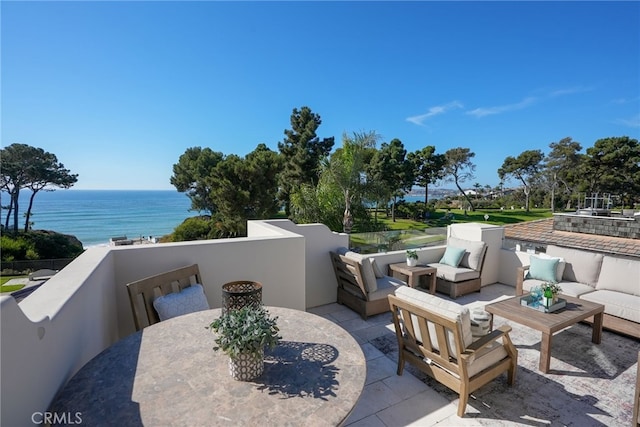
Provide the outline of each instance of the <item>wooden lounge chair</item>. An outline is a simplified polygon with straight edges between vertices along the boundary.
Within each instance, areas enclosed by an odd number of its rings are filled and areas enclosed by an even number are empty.
[[[387,296],[393,293],[397,287],[406,285],[401,280],[379,273],[376,275],[374,271],[374,263],[371,258],[363,257],[358,254],[342,250],[343,254],[330,252],[332,262],[337,282],[337,303],[345,305],[360,314],[363,319],[373,315],[389,311]]]
[[[194,284],[202,283],[199,269],[197,264],[192,265],[180,268],[129,283],[127,287],[134,319],[136,330],[140,330],[147,326],[160,322],[159,315],[153,305],[153,301],[160,296],[179,292],[188,287]]]
[[[507,372],[509,386],[514,384],[517,366],[517,350],[509,338],[510,327],[503,326],[474,341],[471,330],[470,314],[468,308],[432,295],[407,287],[397,289],[395,295],[388,296],[399,348],[398,375],[402,375],[405,362],[409,362],[428,375],[460,395],[457,416],[462,417],[465,412],[469,394],[491,381],[503,373]]]

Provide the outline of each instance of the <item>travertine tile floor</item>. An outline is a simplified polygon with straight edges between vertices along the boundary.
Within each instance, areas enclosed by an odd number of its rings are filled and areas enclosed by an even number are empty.
[[[330,304],[307,310],[335,322],[351,333],[361,346],[367,362],[367,376],[362,394],[354,410],[345,422],[345,426],[355,427],[442,426],[479,426],[483,424],[472,418],[461,418],[457,416],[457,400],[450,402],[410,373],[406,369],[401,377],[396,374],[398,360],[392,360],[373,346],[369,341],[385,334],[395,334],[390,312],[370,317],[366,322],[356,313],[345,306],[337,304]],[[484,305],[490,302],[514,295],[514,288],[506,285],[496,284],[484,287],[481,292],[462,296],[456,300],[460,305]],[[467,410],[473,411],[468,405]]]

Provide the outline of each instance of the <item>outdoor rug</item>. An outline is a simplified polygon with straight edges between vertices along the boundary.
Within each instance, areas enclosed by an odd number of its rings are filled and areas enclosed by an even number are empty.
[[[505,324],[512,326],[511,338],[518,351],[518,369],[514,386],[509,387],[505,374],[471,394],[465,418],[472,418],[482,425],[493,426],[523,425],[538,426],[632,426],[633,397],[636,381],[638,354],[640,350],[640,341],[604,330],[601,345],[591,343],[591,326],[584,324],[577,324],[554,335],[552,339],[551,368],[547,375],[538,370],[541,333],[521,325],[495,317],[495,327]],[[459,396],[407,363],[404,368],[451,401],[457,400]],[[397,363],[397,343],[395,335],[388,334],[370,341],[377,348]]]

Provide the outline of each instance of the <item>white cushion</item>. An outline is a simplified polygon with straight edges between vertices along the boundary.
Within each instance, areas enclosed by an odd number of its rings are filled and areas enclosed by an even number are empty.
[[[640,296],[637,296],[609,290],[596,290],[596,291],[583,295],[579,298],[588,301],[603,304],[604,306],[604,312],[607,314],[618,317],[638,323],[640,323]]]
[[[608,256],[604,256],[600,273],[596,287],[597,290],[609,290],[621,292],[632,295],[640,296],[640,260],[634,260],[623,258]]]
[[[597,282],[603,259],[603,254],[574,249],[566,248],[553,245],[548,245],[546,251],[547,255],[554,257],[561,257],[565,259],[566,264],[563,276],[563,280],[571,282],[577,282],[587,284],[595,288]]]
[[[361,269],[364,283],[366,288],[369,293],[375,292],[377,290],[376,277],[371,263],[368,258],[363,257],[361,254],[352,251],[348,251],[345,255],[347,257],[357,261],[361,265]]]
[[[378,279],[383,278],[386,276],[382,270],[380,268],[377,263],[375,258],[370,257],[369,259],[371,263],[374,273],[375,277]]]
[[[447,240],[447,244],[456,247],[464,248],[466,251],[460,263],[461,268],[462,267],[470,268],[477,271],[480,270],[486,244],[482,241],[472,241],[451,236]]]
[[[463,345],[467,348],[473,341],[473,337],[471,327],[470,313],[468,308],[458,304],[418,290],[406,286],[396,288],[395,295],[400,299],[411,303],[425,310],[432,312],[461,324]],[[427,324],[431,338],[431,344],[434,348],[439,350],[436,335],[436,331],[432,322],[427,322]],[[449,351],[452,356],[457,354],[453,337],[453,332],[448,331],[448,341],[451,347]],[[413,325],[417,340],[422,340],[417,320],[414,316],[413,321]]]
[[[182,290],[181,292],[168,294],[157,298],[153,301],[153,305],[157,312],[161,321],[185,314],[210,309],[209,305],[201,284],[194,284]]]
[[[434,263],[428,265],[437,269],[436,276],[439,278],[452,282],[457,282],[479,278],[481,274],[477,271],[469,268],[457,267],[452,267],[445,264]]]
[[[560,295],[561,294],[574,297],[580,297],[580,296],[594,291],[594,288],[588,285],[582,283],[562,281],[557,284],[561,287]],[[533,287],[540,286],[546,281],[534,279],[527,279],[523,281],[523,291],[530,292]]]

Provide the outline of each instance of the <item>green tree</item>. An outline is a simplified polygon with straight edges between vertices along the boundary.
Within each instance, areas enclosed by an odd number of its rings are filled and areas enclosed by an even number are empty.
[[[396,138],[389,143],[383,143],[378,151],[374,154],[369,171],[374,182],[376,182],[383,193],[391,198],[392,202],[392,219],[395,223],[395,208],[398,197],[403,195],[410,190],[414,180],[414,172],[412,163],[406,160],[406,150],[401,140]]]
[[[284,203],[286,214],[290,215],[290,194],[296,189],[305,184],[311,185],[315,187],[318,183],[321,164],[322,159],[329,155],[334,144],[334,137],[319,139],[315,133],[322,122],[320,116],[312,112],[309,107],[304,106],[299,110],[294,108],[290,119],[291,129],[285,130],[285,140],[277,144],[283,159],[283,167],[279,182],[280,188],[279,198]]]
[[[428,186],[435,183],[444,177],[444,169],[446,162],[445,156],[441,154],[435,154],[435,146],[426,146],[420,150],[407,154],[407,160],[411,163],[414,170],[415,180],[415,184],[425,188],[425,205],[428,204]]]
[[[176,188],[178,192],[185,192],[191,201],[191,210],[206,211],[212,215],[216,213],[217,209],[211,198],[211,189],[207,184],[207,179],[218,163],[223,159],[224,155],[220,152],[214,152],[210,148],[192,147],[186,150],[180,157],[178,163],[173,165],[173,174],[170,179],[170,183]]]
[[[353,226],[352,204],[354,199],[361,200],[366,193],[367,180],[365,178],[365,167],[367,159],[371,157],[371,150],[375,148],[376,143],[379,137],[375,132],[369,132],[367,133],[354,133],[352,138],[345,134],[343,136],[343,146],[332,154],[330,158],[326,159],[323,165],[323,172],[327,174],[333,184],[340,188],[344,201],[343,226],[343,232],[350,233]]]
[[[498,171],[499,178],[502,180],[510,176],[516,178],[523,184],[525,196],[525,203],[526,211],[530,212],[530,193],[532,181],[539,176],[541,164],[544,156],[541,150],[526,150],[517,157],[508,156],[504,161],[502,166]]]
[[[449,150],[445,153],[446,162],[445,171],[445,176],[450,176],[449,180],[452,180],[469,205],[471,211],[475,210],[472,201],[462,188],[461,184],[470,179],[474,178],[475,164],[470,160],[476,155],[467,148],[457,147]]]
[[[206,182],[211,191],[211,199],[218,209],[218,218],[225,233],[232,235],[246,235],[246,220],[251,219],[263,219],[273,217],[278,211],[277,189],[278,175],[280,171],[280,161],[277,153],[267,148],[265,144],[261,144],[244,158],[234,155],[229,155],[216,165]]]
[[[583,164],[583,176],[587,182],[587,187],[591,193],[599,192],[619,195],[625,205],[631,206],[640,199],[640,146],[637,140],[624,136],[622,137],[613,137],[597,140],[593,147],[587,149]]]
[[[551,210],[555,213],[556,188],[561,185],[564,194],[570,196],[575,190],[575,188],[580,179],[580,174],[579,170],[583,155],[579,153],[582,149],[581,144],[570,137],[566,137],[557,142],[552,142],[549,146],[551,150],[544,160],[544,169],[546,177],[549,182],[551,191]],[[570,202],[571,198],[567,196],[567,204],[566,209],[570,209]]]
[[[13,214],[13,231],[18,232],[19,197],[20,189],[27,188],[32,191],[29,201],[24,228],[25,232],[29,230],[31,212],[35,196],[40,190],[55,191],[52,187],[69,188],[77,182],[77,174],[73,174],[60,163],[55,155],[38,148],[23,144],[14,143],[0,151],[0,156],[2,160],[2,178],[1,189],[7,192],[10,196],[10,201],[5,226],[8,230],[10,214]]]

